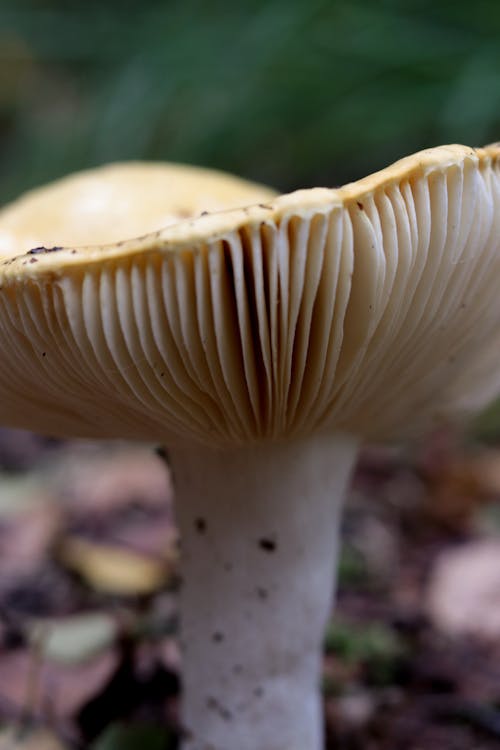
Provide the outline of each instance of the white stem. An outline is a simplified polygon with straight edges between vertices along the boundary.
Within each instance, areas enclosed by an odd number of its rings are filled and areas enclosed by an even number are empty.
[[[321,750],[324,741],[320,690],[322,641],[327,620],[331,612],[338,553],[338,538],[342,501],[356,454],[356,441],[343,436],[321,437],[298,443],[267,445],[223,451],[198,446],[171,450],[182,548],[181,628],[184,647],[183,670],[183,723],[187,731],[182,750]]]

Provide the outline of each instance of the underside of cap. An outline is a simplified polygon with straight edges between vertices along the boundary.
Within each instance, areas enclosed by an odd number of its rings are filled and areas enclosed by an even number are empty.
[[[207,443],[227,444],[303,437],[313,432],[342,430],[375,439],[404,435],[469,405],[476,408],[500,390],[500,368],[491,352],[500,331],[500,147],[474,148],[450,146],[423,151],[363,180],[336,190],[319,188],[268,199],[265,203],[181,221],[149,236],[104,246],[40,251],[6,259],[0,267],[0,422],[53,434],[169,440],[179,435]],[[476,377],[466,376],[473,366]]]

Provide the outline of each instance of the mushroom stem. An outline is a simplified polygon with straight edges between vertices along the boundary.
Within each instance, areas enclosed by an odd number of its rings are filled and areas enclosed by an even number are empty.
[[[184,650],[183,665],[183,722],[187,733],[182,750],[322,750],[324,741],[320,691],[323,633],[332,608],[342,502],[357,451],[357,442],[350,437],[338,435],[333,438],[320,435],[303,442],[244,447],[222,451],[205,447],[176,448],[171,451],[177,497],[177,513],[182,542],[182,572],[181,615]]]

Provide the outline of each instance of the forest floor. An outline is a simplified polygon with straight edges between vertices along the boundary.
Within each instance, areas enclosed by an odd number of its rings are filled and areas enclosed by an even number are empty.
[[[42,440],[26,433],[0,431],[0,750],[174,750],[177,744],[178,698],[182,670],[177,638],[177,540],[172,511],[172,491],[166,462],[149,447]],[[323,685],[329,750],[491,750],[500,746],[500,449],[450,432],[433,435],[411,452],[383,448],[363,451],[346,509],[337,610],[326,637]]]

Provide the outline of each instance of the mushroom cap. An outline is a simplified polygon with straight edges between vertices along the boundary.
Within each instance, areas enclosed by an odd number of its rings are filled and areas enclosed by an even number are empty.
[[[235,208],[274,197],[275,192],[270,189],[218,171],[183,165],[148,162],[129,162],[112,164],[67,176],[47,186],[31,190],[5,208],[0,214],[0,256],[20,254],[38,246],[77,246],[114,243],[161,229],[171,224],[208,212]]]
[[[397,437],[468,408],[478,408],[500,390],[500,367],[495,368],[500,316],[500,145],[477,149],[455,145],[421,151],[373,175],[336,190],[317,188],[272,198],[262,187],[262,203],[183,220],[140,238],[98,245],[101,234],[86,247],[80,247],[80,214],[73,212],[69,220],[78,224],[73,241],[47,231],[57,251],[26,252],[25,238],[31,230],[30,209],[23,220],[24,201],[44,200],[43,190],[0,213],[0,232],[12,232],[8,253],[0,268],[0,422],[54,434],[168,440],[181,436],[209,444],[299,438],[318,431],[343,431],[374,439]],[[132,225],[119,218],[120,183],[114,197],[102,203],[118,234]],[[143,192],[133,190],[127,210],[143,214]],[[63,181],[54,211],[66,211]],[[174,206],[180,205],[174,182],[168,196]],[[55,187],[46,188],[47,202],[52,204]],[[100,178],[97,171],[71,180]]]

